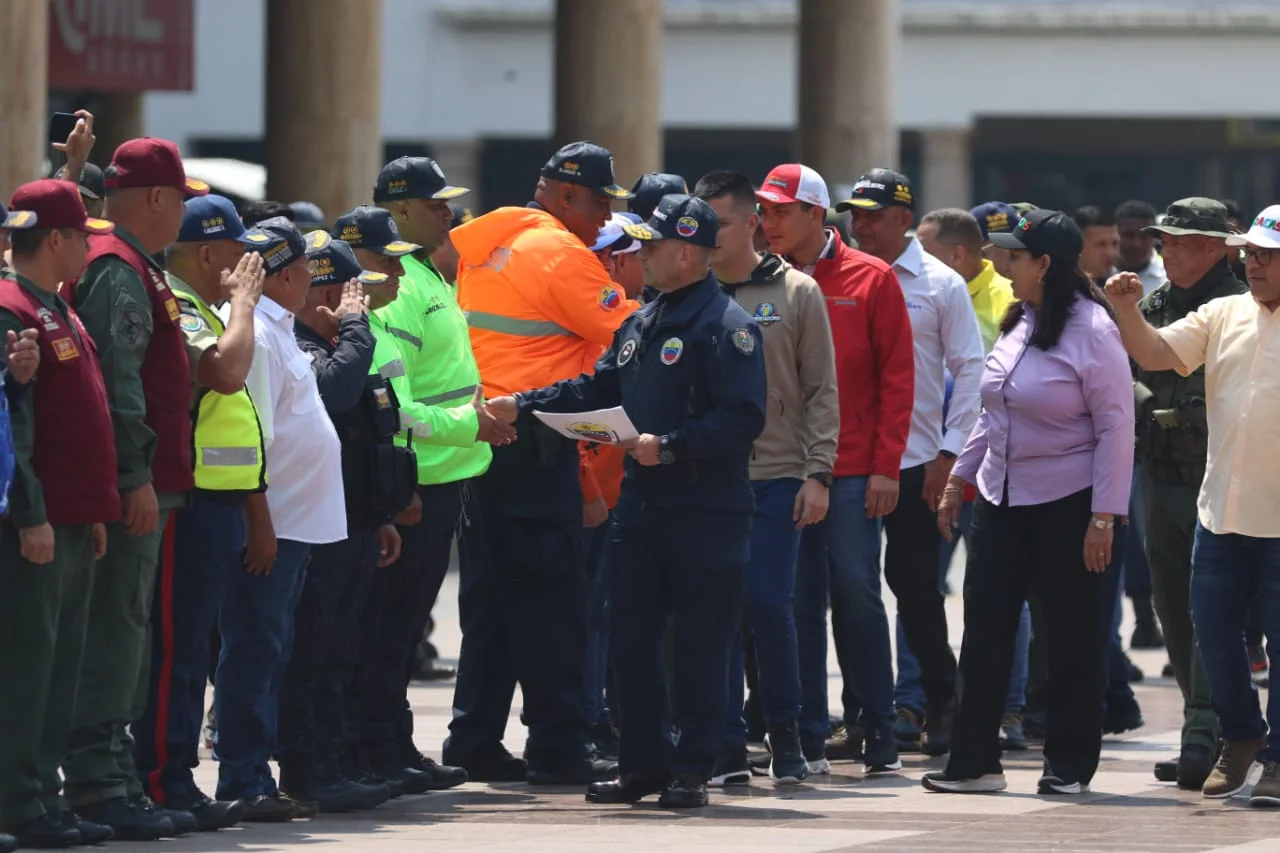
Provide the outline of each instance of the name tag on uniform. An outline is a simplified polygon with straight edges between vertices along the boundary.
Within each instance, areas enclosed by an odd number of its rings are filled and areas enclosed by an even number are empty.
[[[373,391],[373,396],[376,407],[380,410],[391,409],[391,401],[388,392],[385,388],[375,388]]]
[[[59,361],[67,361],[81,356],[78,349],[70,337],[65,337],[51,341],[51,345]]]

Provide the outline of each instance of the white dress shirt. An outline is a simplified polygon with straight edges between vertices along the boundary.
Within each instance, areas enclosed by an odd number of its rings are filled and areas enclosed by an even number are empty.
[[[312,544],[332,543],[346,539],[347,525],[341,466],[340,440],[321,400],[312,367],[312,357],[299,349],[294,334],[294,315],[264,294],[254,310],[255,351],[246,386],[258,410],[265,448],[268,480],[267,501],[277,538]]]
[[[901,464],[902,469],[917,467],[935,459],[941,449],[959,455],[980,413],[980,386],[984,362],[984,349],[978,321],[964,279],[941,261],[925,252],[913,237],[893,267],[903,290],[912,326],[915,370],[914,403],[907,445]],[[944,368],[954,376],[954,385],[943,434],[943,412],[945,396]]]
[[[1146,267],[1136,272],[1143,286],[1144,296],[1149,294],[1157,288],[1164,284],[1167,279],[1167,275],[1162,256],[1154,252]]]

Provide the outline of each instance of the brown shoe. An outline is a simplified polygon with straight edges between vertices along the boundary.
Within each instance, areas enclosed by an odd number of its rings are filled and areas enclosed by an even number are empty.
[[[1262,761],[1263,771],[1251,794],[1250,805],[1256,807],[1280,807],[1280,762]]]
[[[1248,774],[1257,753],[1267,745],[1265,737],[1244,741],[1224,741],[1221,754],[1216,765],[1203,785],[1203,795],[1207,798],[1229,798],[1245,787]]]
[[[842,724],[836,728],[826,742],[825,747],[827,759],[832,761],[839,760],[861,760],[863,756],[863,749],[864,733],[860,726],[848,727]]]

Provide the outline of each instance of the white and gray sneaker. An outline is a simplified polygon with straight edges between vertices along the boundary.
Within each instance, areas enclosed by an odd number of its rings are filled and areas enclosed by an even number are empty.
[[[720,787],[750,784],[752,774],[747,758],[747,750],[745,744],[740,746],[736,745],[727,745],[723,746],[717,758],[712,777],[707,782],[708,787]]]
[[[943,793],[994,793],[1006,790],[1007,785],[1004,773],[993,773],[969,778],[954,777],[943,771],[926,773],[922,780],[923,787],[931,791]]]

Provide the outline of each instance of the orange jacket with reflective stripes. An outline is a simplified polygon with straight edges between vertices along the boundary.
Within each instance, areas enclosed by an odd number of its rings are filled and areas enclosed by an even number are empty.
[[[459,255],[458,298],[468,322],[472,346],[486,397],[492,397],[538,388],[582,374],[584,364],[612,342],[615,331],[639,303],[627,299],[589,249],[551,214],[539,208],[507,207],[498,209],[452,229],[450,236]]]

